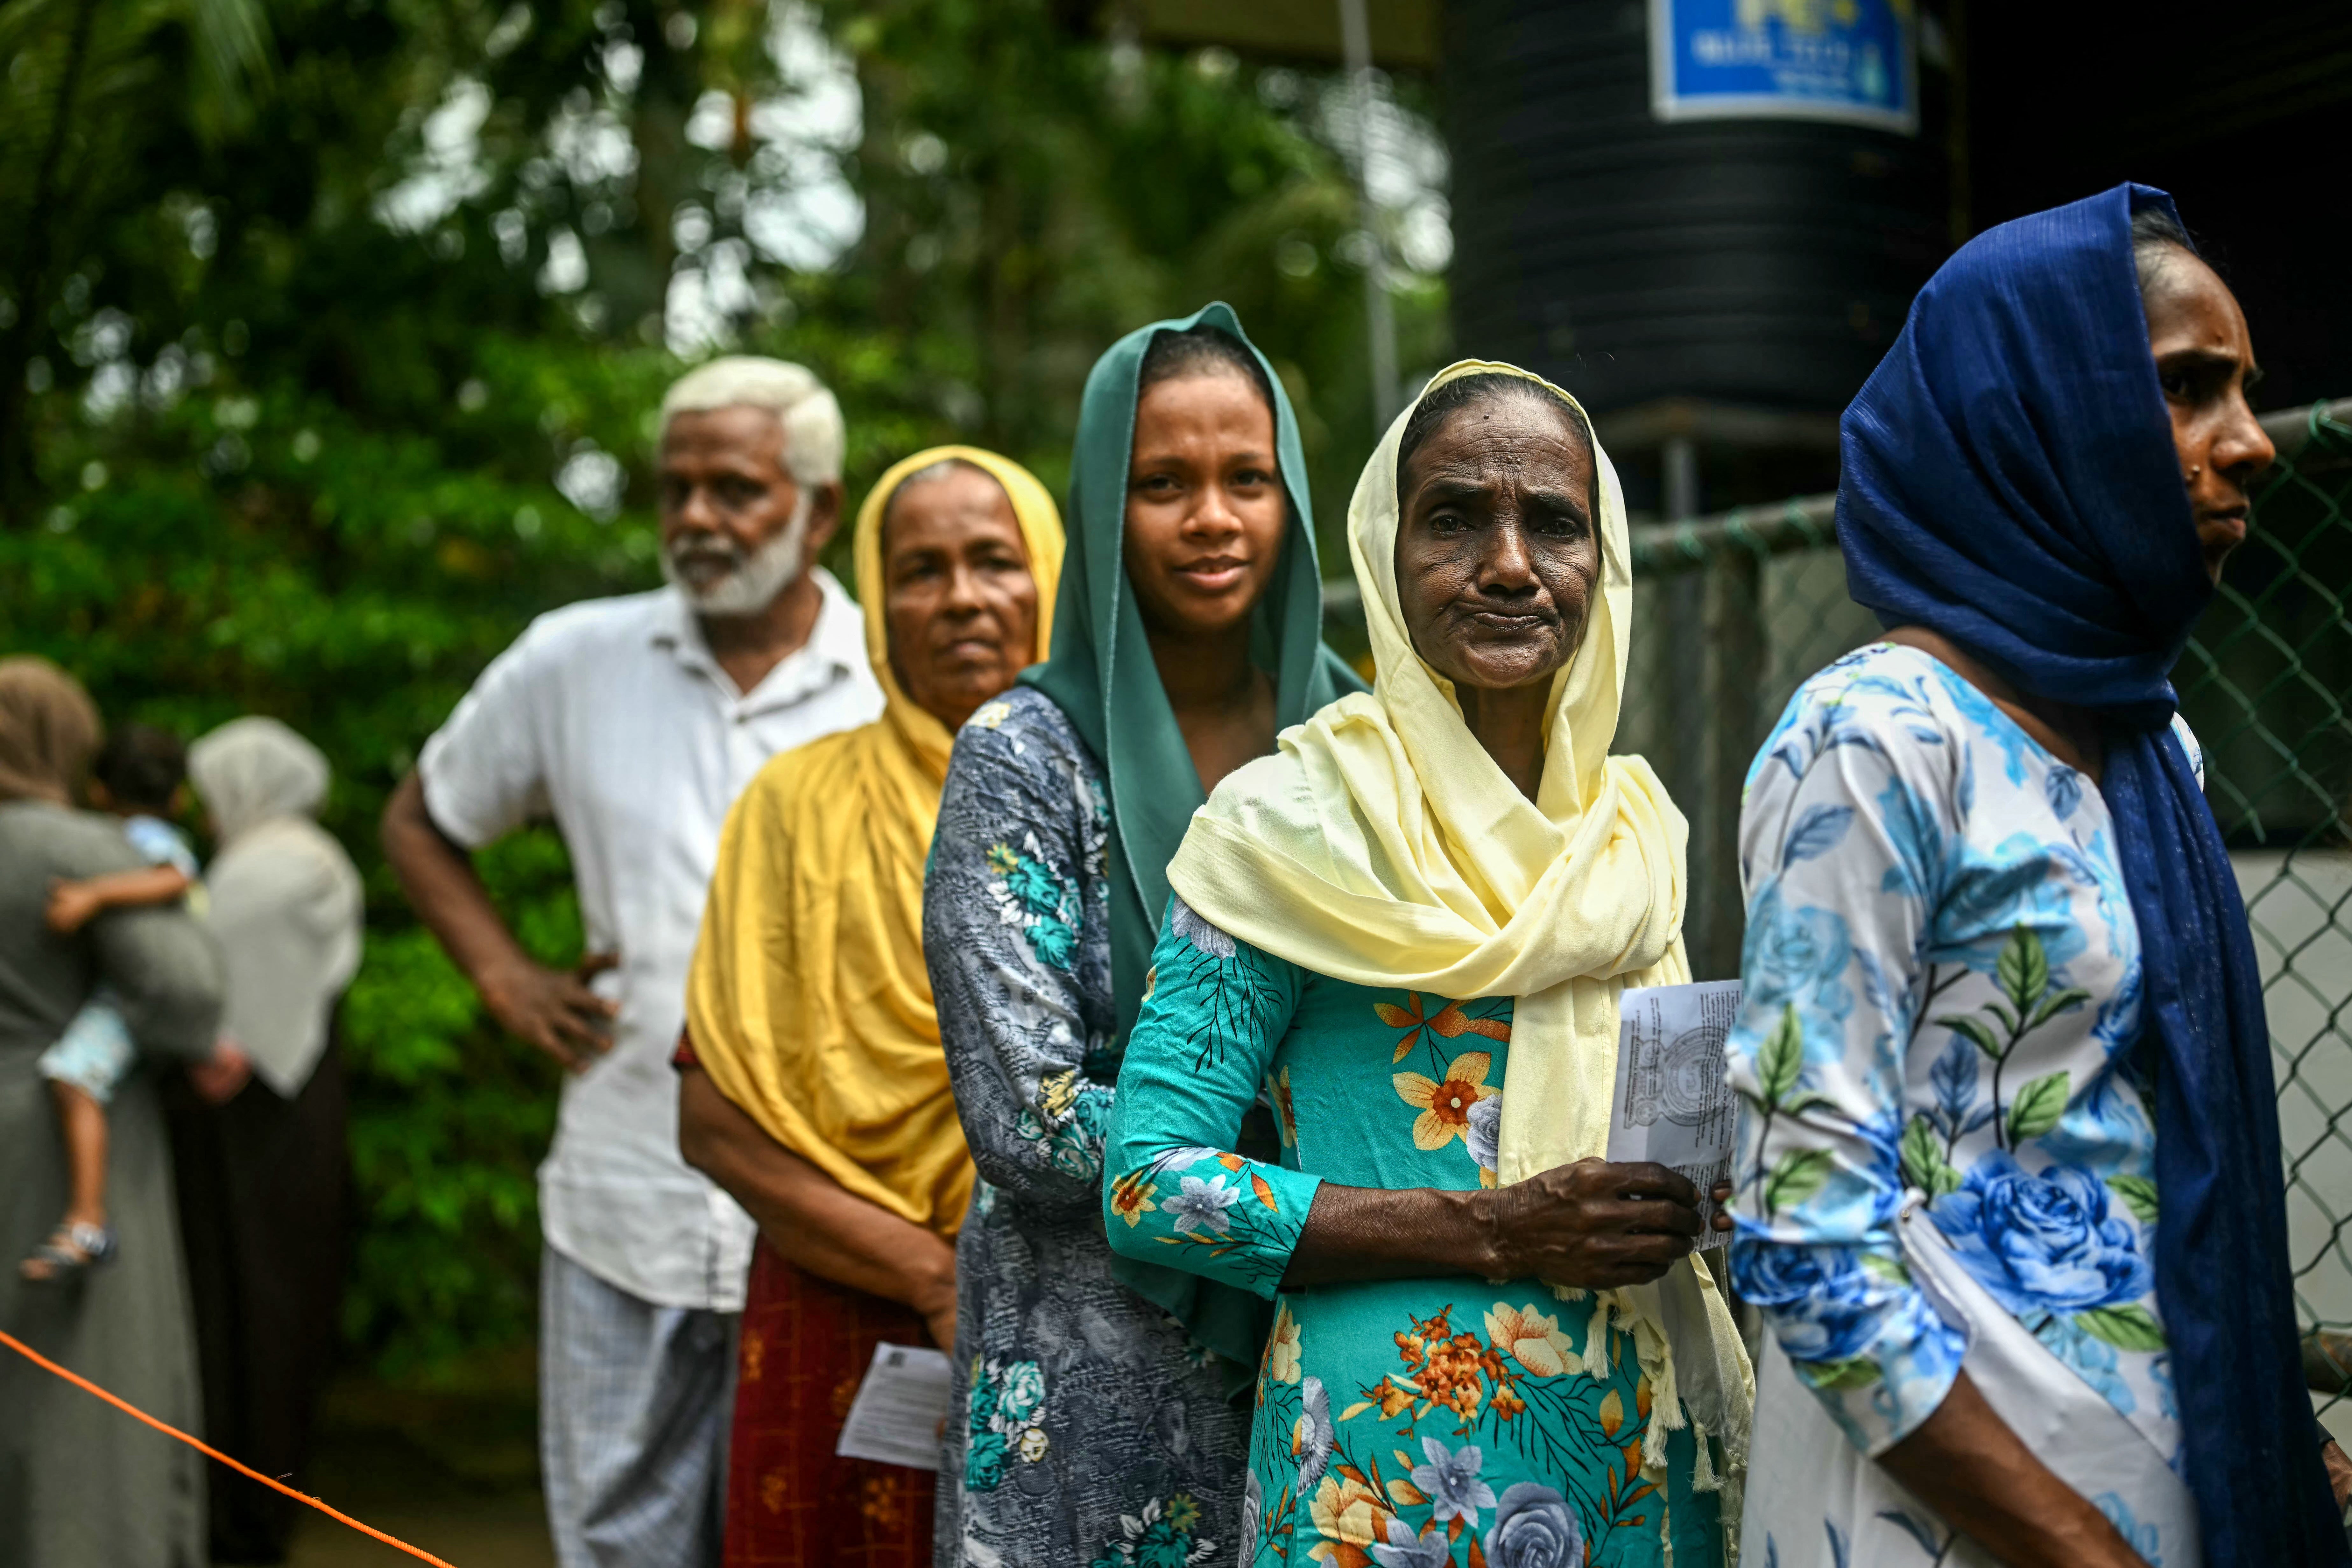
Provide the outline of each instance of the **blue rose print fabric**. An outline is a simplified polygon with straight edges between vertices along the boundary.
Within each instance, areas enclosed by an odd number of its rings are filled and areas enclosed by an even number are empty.
[[[1914,1430],[1944,1399],[1969,1346],[1913,1279],[1896,1228],[1907,1194],[1984,1292],[2146,1438],[2168,1465],[2178,1461],[2179,1432],[2154,1278],[2153,1095],[2140,1062],[2140,948],[2103,799],[2093,782],[2052,756],[1967,681],[1921,650],[1880,643],[1838,660],[1801,687],[1750,769],[1742,816],[1741,856],[1748,906],[1742,1011],[1727,1047],[1733,1080],[1745,1100],[1731,1271],[1741,1297],[1759,1308],[1794,1373],[1860,1453],[1875,1456]],[[1850,1542],[1858,1522],[1832,1515],[1799,1531],[1812,1543]],[[1760,1407],[1757,1475],[1751,1477],[1751,1529],[1769,1467]],[[1791,1552],[1787,1531],[1748,1544],[1762,1559]],[[1937,1531],[1913,1519],[1910,1533],[1927,1542]],[[1785,1505],[1819,1512],[1818,1493]]]
[[[1364,987],[1308,973],[1212,925],[1175,899],[1153,954],[1150,987],[1126,1051],[1106,1159],[1105,1212],[1113,1245],[1128,1255],[1188,1269],[1278,1303],[1247,1415],[1249,1464],[1234,1562],[1268,1568],[1329,1563],[1342,1568],[1572,1568],[1723,1562],[1717,1493],[1696,1491],[1692,1434],[1674,1433],[1663,1478],[1642,1474],[1639,1449],[1653,1395],[1625,1334],[1610,1333],[1604,1370],[1587,1370],[1591,1299],[1535,1281],[1440,1278],[1286,1289],[1281,1283],[1320,1184],[1472,1190],[1493,1185],[1513,1008],[1508,996],[1464,1001]],[[1234,1151],[1244,1115],[1262,1098],[1275,1111],[1280,1159],[1257,1161]]]
[[[1100,769],[1052,700],[1022,686],[980,710],[957,737],[925,886],[925,950],[960,1116],[981,1177],[958,1243],[959,1309],[951,1409],[936,1513],[935,1563],[941,1568],[1013,1568],[1051,1563],[1089,1568],[1169,1568],[1234,1563],[1243,1491],[1244,1414],[1226,1400],[1221,1366],[1171,1319],[1116,1282],[1101,1216],[1102,1152],[1117,1076],[1105,870],[1106,797]]]

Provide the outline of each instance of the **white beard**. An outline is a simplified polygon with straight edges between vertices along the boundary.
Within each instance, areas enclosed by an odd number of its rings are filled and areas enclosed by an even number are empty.
[[[675,550],[666,543],[660,553],[664,579],[678,587],[697,613],[718,616],[747,616],[763,612],[803,572],[804,544],[813,507],[813,493],[803,488],[784,529],[748,553],[730,544],[719,549],[698,541],[691,551]],[[707,587],[698,588],[679,571],[679,559],[725,554],[732,563],[730,569]]]

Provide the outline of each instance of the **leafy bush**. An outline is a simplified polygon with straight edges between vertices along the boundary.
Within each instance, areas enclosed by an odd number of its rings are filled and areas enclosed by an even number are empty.
[[[537,1233],[531,1172],[552,1125],[555,1069],[500,1033],[403,901],[374,844],[381,804],[475,675],[539,612],[657,583],[648,443],[660,390],[691,360],[726,345],[803,360],[829,380],[849,414],[852,497],[896,457],[938,439],[977,440],[1024,459],[1058,490],[1085,370],[1118,332],[1220,295],[1234,300],[1297,399],[1328,541],[1370,436],[1352,191],[1326,140],[1327,84],[1219,57],[1147,54],[1074,31],[1049,0],[904,0],[878,6],[478,0],[215,0],[184,8],[119,0],[27,0],[0,20],[19,57],[0,93],[0,649],[47,653],[83,677],[108,714],[194,732],[248,710],[277,714],[320,743],[338,769],[325,818],[367,877],[368,955],[343,1010],[362,1225],[346,1325],[355,1349],[386,1372],[417,1374],[530,1333]],[[490,889],[535,954],[564,963],[581,945],[562,846],[543,829],[517,836],[481,858]],[[855,194],[863,234],[830,262],[782,264],[757,216],[826,178]],[[1432,365],[1444,348],[1441,289],[1411,276],[1397,288],[1409,364]],[[844,144],[794,138],[793,119],[851,67],[863,109]]]

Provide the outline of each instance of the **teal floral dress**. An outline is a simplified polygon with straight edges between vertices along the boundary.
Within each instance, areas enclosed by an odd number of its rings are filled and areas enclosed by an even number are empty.
[[[1154,953],[1151,987],[1124,1058],[1107,1159],[1106,1218],[1113,1247],[1132,1258],[1181,1268],[1278,1302],[1254,1394],[1237,1563],[1264,1565],[1328,1563],[1346,1568],[1570,1568],[1664,1563],[1668,1531],[1681,1568],[1723,1562],[1717,1494],[1693,1490],[1695,1447],[1688,1429],[1673,1433],[1664,1478],[1643,1476],[1639,1451],[1652,1396],[1626,1334],[1611,1331],[1606,1374],[1583,1371],[1591,1299],[1530,1279],[1498,1282],[1449,1277],[1285,1289],[1280,1284],[1321,1181],[1360,1187],[1471,1190],[1492,1185],[1511,1026],[1511,998],[1466,1001],[1359,986],[1306,972],[1209,924],[1176,899]],[[1281,1135],[1279,1163],[1258,1163],[1233,1152],[1244,1114],[1264,1095]]]
[[[960,1117],[980,1177],[957,1245],[959,1306],[952,1399],[935,1513],[936,1568],[1176,1568],[1231,1564],[1241,1503],[1244,1414],[1226,1397],[1229,1366],[1192,1342],[1179,1322],[1117,1281],[1101,1217],[1102,1150],[1118,1069],[1107,900],[1105,789],[1101,768],[1055,704],[1019,686],[975,713],[958,736],[941,801],[924,897],[926,957]]]
[[[1879,643],[1833,663],[1801,687],[1750,769],[1740,848],[1748,903],[1742,1013],[1727,1045],[1732,1079],[1746,1098],[1732,1274],[1741,1298],[1760,1309],[1778,1350],[1763,1358],[1744,1536],[1747,1555],[1780,1565],[1976,1562],[1972,1548],[1870,1464],[1939,1406],[1970,1350],[1967,1300],[2008,1316],[2048,1354],[2028,1405],[2089,1397],[2113,1413],[2110,1466],[2124,1479],[2089,1493],[2152,1564],[2195,1550],[2194,1540],[2166,1541],[2149,1513],[2171,1493],[2180,1435],[2152,1260],[2158,1212],[2151,1090],[2141,1059],[2141,947],[2097,785],[2049,753],[1975,688],[1924,651]],[[1929,1265],[1959,1271],[1959,1293],[1919,1275]]]

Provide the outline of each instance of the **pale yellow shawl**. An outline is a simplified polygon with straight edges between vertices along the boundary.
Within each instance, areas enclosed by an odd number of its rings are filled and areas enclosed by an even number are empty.
[[[1507,1184],[1606,1150],[1622,987],[1687,981],[1682,942],[1687,825],[1644,760],[1611,756],[1627,666],[1633,593],[1622,492],[1596,439],[1602,571],[1580,646],[1551,687],[1546,763],[1536,801],[1526,799],[1467,729],[1452,685],[1413,651],[1401,613],[1395,574],[1398,448],[1410,407],[1391,426],[1362,473],[1349,511],[1349,537],[1377,670],[1373,692],[1344,697],[1280,736],[1277,752],[1231,773],[1197,815],[1168,873],[1173,889],[1211,924],[1312,972],[1364,985],[1465,999],[1507,994],[1516,999],[1499,1130],[1498,1180]],[[1705,1267],[1691,1259],[1654,1285],[1604,1294],[1584,1364],[1605,1367],[1610,1318],[1632,1332],[1656,1395],[1644,1453],[1652,1467],[1663,1464],[1665,1432],[1684,1425],[1683,1401],[1702,1427],[1743,1457],[1753,1380],[1726,1305]],[[1538,378],[1508,365],[1463,361],[1433,378],[1430,388],[1477,373]],[[1701,1441],[1700,1482],[1713,1480]]]
[[[695,1058],[720,1090],[777,1140],[856,1194],[946,1237],[959,1230],[973,1175],[949,1080],[921,943],[923,877],[953,739],[941,721],[910,700],[891,668],[881,526],[890,495],[917,470],[955,458],[984,468],[1004,489],[1021,527],[1038,595],[1036,656],[1045,655],[1065,541],[1057,509],[1040,483],[1021,466],[977,448],[944,446],[916,454],[887,471],[861,507],[853,542],[855,578],[864,613],[868,657],[887,699],[883,718],[772,758],[730,810],[688,985],[688,1025]]]

